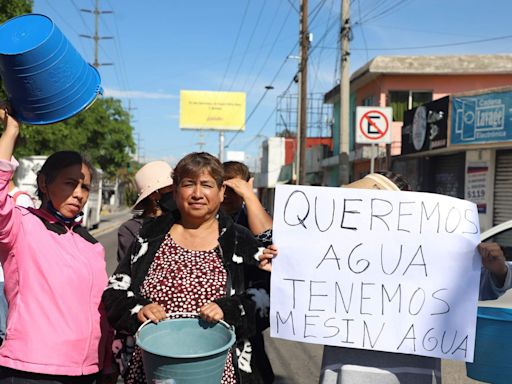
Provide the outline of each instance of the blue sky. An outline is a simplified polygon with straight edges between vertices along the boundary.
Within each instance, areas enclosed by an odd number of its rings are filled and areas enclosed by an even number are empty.
[[[251,169],[257,162],[261,140],[276,133],[276,99],[285,92],[297,93],[296,84],[292,81],[298,66],[297,60],[288,56],[298,56],[299,0],[99,0],[100,10],[114,12],[100,15],[99,35],[114,37],[100,41],[99,62],[115,64],[99,68],[106,95],[120,98],[126,108],[131,107],[136,142],[140,145],[140,160],[164,159],[173,164],[185,154],[200,149],[219,154],[218,132],[183,131],[179,129],[179,90],[235,91],[247,93],[247,123],[245,133],[225,133],[226,151],[245,151]],[[350,68],[351,73],[377,55],[430,55],[511,53],[512,33],[510,26],[512,2],[505,0],[351,0],[353,38],[351,45]],[[309,92],[324,94],[339,81],[337,40],[341,0],[309,0],[310,31],[313,35],[308,78]],[[93,62],[94,48],[92,41],[78,35],[92,35],[94,30],[94,16],[79,9],[94,9],[95,0],[34,0],[34,12],[50,16],[87,61]],[[266,91],[267,85],[272,85],[274,89]]]

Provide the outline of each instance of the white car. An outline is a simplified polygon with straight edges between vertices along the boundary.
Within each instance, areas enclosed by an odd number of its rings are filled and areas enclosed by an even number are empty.
[[[505,256],[508,261],[512,261],[512,219],[503,223],[497,225],[481,233],[481,242],[495,242],[501,245],[505,250]],[[488,301],[479,301],[479,306],[508,307],[512,307],[512,289],[507,291],[504,295],[496,300]]]
[[[491,228],[487,230],[482,233],[480,238],[482,242],[495,242],[499,244],[506,249],[508,248],[512,251],[512,220],[508,220]],[[504,255],[507,257],[507,260],[512,261],[512,252],[508,252]]]

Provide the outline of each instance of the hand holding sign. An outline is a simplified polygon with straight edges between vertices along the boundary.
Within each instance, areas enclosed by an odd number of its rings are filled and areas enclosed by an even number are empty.
[[[484,267],[494,274],[497,280],[499,286],[503,286],[504,281],[508,272],[506,261],[503,251],[499,244],[495,243],[479,243],[478,248],[479,252],[482,258],[482,263]]]

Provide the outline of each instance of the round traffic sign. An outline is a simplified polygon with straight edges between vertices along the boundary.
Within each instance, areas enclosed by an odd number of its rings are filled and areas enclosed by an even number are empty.
[[[359,129],[363,136],[370,140],[374,140],[376,141],[382,139],[386,134],[388,132],[390,123],[386,115],[382,112],[378,110],[370,110],[363,114],[359,122]]]

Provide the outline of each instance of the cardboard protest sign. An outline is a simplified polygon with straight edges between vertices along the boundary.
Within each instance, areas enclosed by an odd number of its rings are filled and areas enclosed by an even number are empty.
[[[468,361],[473,359],[478,294],[481,263],[476,247],[479,242],[479,225],[477,209],[474,203],[437,194],[340,188],[279,185],[276,189],[274,216],[274,242],[279,250],[279,255],[273,262],[271,296],[271,336],[297,341],[345,347],[413,354]]]

